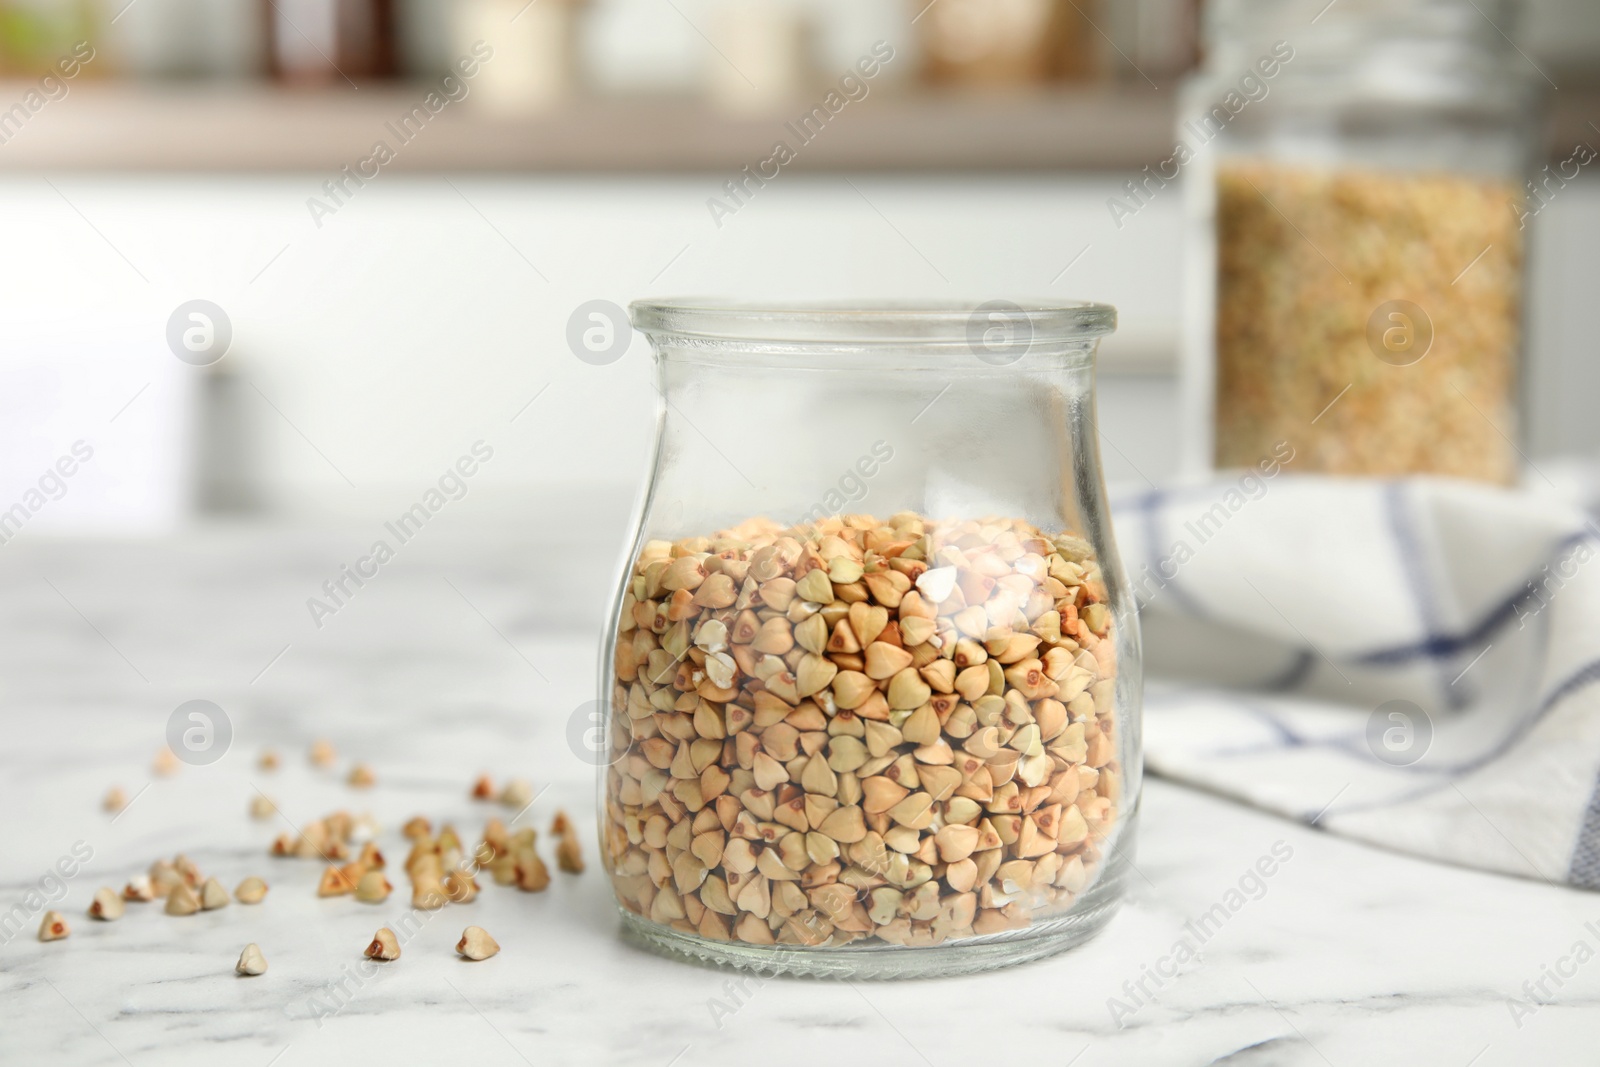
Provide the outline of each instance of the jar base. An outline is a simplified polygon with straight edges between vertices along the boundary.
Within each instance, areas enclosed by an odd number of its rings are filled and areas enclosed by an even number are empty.
[[[626,938],[652,951],[681,960],[763,975],[844,980],[880,980],[948,977],[994,970],[1053,956],[1089,941],[1105,927],[1121,904],[1128,861],[1119,851],[1113,851],[1107,870],[1067,914],[1041,921],[1025,928],[928,947],[911,947],[877,943],[836,947],[766,946],[708,939],[655,923],[619,906]]]

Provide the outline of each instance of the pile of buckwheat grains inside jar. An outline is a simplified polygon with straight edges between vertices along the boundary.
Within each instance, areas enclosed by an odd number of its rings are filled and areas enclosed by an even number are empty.
[[[646,543],[630,573],[616,643],[603,853],[620,901],[630,912],[684,933],[761,945],[839,946],[865,939],[916,947],[1014,930],[1063,913],[1096,878],[1116,818],[1121,778],[1113,715],[1116,662],[1104,581],[1090,545],[1071,534],[1048,535],[1019,520],[936,521],[901,512],[891,517],[846,516],[792,528],[758,518],[708,537]]]

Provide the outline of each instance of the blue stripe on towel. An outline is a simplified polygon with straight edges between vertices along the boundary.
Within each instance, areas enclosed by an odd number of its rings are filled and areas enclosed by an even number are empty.
[[[1290,667],[1276,678],[1268,681],[1263,687],[1265,691],[1282,693],[1297,689],[1310,675],[1318,657],[1311,651],[1302,649]]]
[[[1368,652],[1353,658],[1354,663],[1369,666],[1396,666],[1426,658],[1451,660],[1468,651],[1480,650],[1485,641],[1503,626],[1519,617],[1518,609],[1537,597],[1535,591],[1525,587],[1511,595],[1487,612],[1476,625],[1466,632],[1457,634],[1433,633],[1416,642]],[[1570,535],[1554,546],[1550,554],[1551,559],[1584,540],[1600,540],[1587,531]]]
[[[1324,809],[1323,818],[1336,814],[1346,815],[1405,806],[1452,786],[1454,782],[1504,755],[1564,700],[1600,681],[1600,660],[1594,660],[1577,670],[1541,700],[1538,706],[1485,754],[1453,765],[1442,765],[1425,761],[1392,770],[1435,779],[1414,789],[1373,801],[1348,803],[1334,812],[1332,805]],[[1355,737],[1307,738],[1298,734],[1279,718],[1276,711],[1248,701],[1239,701],[1238,708],[1256,718],[1279,736],[1277,742],[1258,743],[1238,748],[1213,749],[1208,755],[1222,759],[1256,756],[1298,747],[1337,751],[1364,762],[1373,759],[1363,740]],[[1596,776],[1565,881],[1579,888],[1600,890],[1600,775]],[[1314,826],[1310,821],[1311,815],[1301,815],[1300,820]],[[1152,702],[1161,703],[1159,694]]]
[[[1444,673],[1466,653],[1476,655],[1495,632],[1520,616],[1518,611],[1536,598],[1536,592],[1525,585],[1488,610],[1470,629],[1455,633],[1444,632],[1436,617],[1433,602],[1419,583],[1427,573],[1418,558],[1418,549],[1409,519],[1395,514],[1398,509],[1391,505],[1391,521],[1408,575],[1414,576],[1413,587],[1426,633],[1416,641],[1373,650],[1350,657],[1350,662],[1363,666],[1399,666],[1423,659],[1441,660]],[[1165,533],[1164,513],[1174,502],[1211,493],[1212,487],[1191,487],[1184,489],[1146,491],[1117,505],[1115,511],[1136,513],[1145,531],[1145,549],[1150,569],[1157,574]],[[1600,546],[1600,528],[1592,523],[1585,529],[1568,535],[1551,547],[1550,560],[1587,539]],[[1209,617],[1203,606],[1174,580],[1163,579],[1163,589],[1170,589],[1188,612],[1203,619]],[[1401,488],[1403,483],[1387,483],[1390,488]]]
[[[1570,862],[1567,880],[1580,888],[1600,890],[1600,777],[1591,793]],[[1540,709],[1541,716],[1559,701],[1574,692],[1600,680],[1600,661],[1594,661],[1569,678],[1544,701]]]
[[[1567,881],[1578,887],[1593,890],[1600,890],[1600,778],[1597,778],[1596,785],[1589,799],[1569,867]]]
[[[1220,750],[1214,754],[1225,757],[1237,753],[1269,751],[1282,747],[1287,748],[1301,747],[1307,744],[1307,740],[1282,720],[1274,710],[1251,701],[1244,701],[1238,706],[1275,731],[1282,743],[1282,746],[1263,745],[1250,750],[1241,749],[1233,750]]]
[[[1382,494],[1385,513],[1400,556],[1401,567],[1411,592],[1423,633],[1431,635],[1442,633],[1443,627],[1425,553],[1420,542],[1403,484],[1397,480],[1384,483]],[[1439,656],[1437,660],[1439,691],[1442,705],[1457,711],[1466,704],[1466,695],[1450,686],[1448,676],[1452,665],[1449,658]]]
[[[1419,660],[1439,660],[1447,707],[1459,707],[1464,695],[1451,689],[1452,669],[1468,653],[1476,655],[1497,631],[1520,617],[1520,611],[1537,598],[1537,592],[1526,583],[1484,614],[1478,622],[1463,632],[1443,632],[1424,582],[1426,573],[1408,517],[1400,514],[1397,497],[1390,505],[1391,522],[1406,571],[1413,579],[1413,591],[1426,632],[1419,640],[1350,656],[1349,661],[1359,666],[1397,667]],[[1164,512],[1176,501],[1213,492],[1212,487],[1190,487],[1186,489],[1146,491],[1133,500],[1120,503],[1115,510],[1136,512],[1145,531],[1145,548],[1149,568],[1158,575],[1165,529]],[[1549,551],[1550,561],[1585,540],[1600,545],[1600,527],[1592,522],[1585,528],[1560,539]],[[1187,612],[1199,618],[1211,618],[1210,613],[1174,579],[1162,579],[1162,589],[1171,591]],[[1389,489],[1403,488],[1402,483],[1386,483]],[[1137,576],[1132,583],[1137,588]]]
[[[1482,753],[1454,763],[1445,763],[1424,759],[1414,764],[1392,767],[1396,771],[1420,776],[1463,775],[1476,771],[1502,757],[1510,748],[1519,743],[1552,711],[1566,698],[1600,681],[1600,660],[1594,660],[1575,671],[1517,720],[1504,735],[1486,743]],[[1254,756],[1291,748],[1305,748],[1339,752],[1366,763],[1373,759],[1365,741],[1364,732],[1316,738],[1302,736],[1281,720],[1279,711],[1252,701],[1235,699],[1233,705],[1271,726],[1279,736],[1279,742],[1257,742],[1234,748],[1211,749],[1207,754],[1219,758]],[[1147,706],[1161,704],[1163,695],[1155,694],[1146,699]],[[1368,806],[1385,807],[1402,801],[1390,798]],[[1414,799],[1425,791],[1401,799]]]

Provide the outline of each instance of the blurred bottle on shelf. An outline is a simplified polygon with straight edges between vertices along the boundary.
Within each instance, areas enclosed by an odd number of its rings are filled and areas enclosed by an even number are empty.
[[[394,0],[262,0],[261,9],[266,28],[267,67],[273,77],[285,83],[315,85],[394,77],[398,72],[399,37]]]
[[[141,79],[208,78],[225,79],[256,78],[262,74],[264,24],[252,0],[96,0],[97,32],[92,39],[103,74]]]
[[[579,14],[585,0],[457,0],[453,10],[453,37],[457,57],[475,55],[474,46],[481,42],[493,50],[487,59],[482,60],[471,90],[478,107],[507,114],[531,113],[549,108],[571,97],[577,88],[577,31]]]
[[[453,6],[441,0],[396,0],[399,75],[403,78],[424,81],[434,80],[452,68],[459,56],[455,48]]]
[[[1097,51],[1092,0],[934,0],[911,0],[924,57],[923,78],[933,85],[972,87],[1023,87],[1062,81],[1083,81],[1093,78],[1104,68]]]
[[[73,55],[74,46],[95,36],[97,18],[91,0],[0,0],[0,77],[35,78],[56,72],[58,62]]]
[[[816,81],[813,53],[813,27],[804,10],[792,0],[722,0],[709,11],[708,35],[716,51],[706,58],[706,90],[713,105],[733,112],[768,112],[803,97]]]
[[[1199,60],[1201,0],[1118,0],[1106,5],[1104,21],[1099,24],[1105,33],[1103,54],[1106,69],[1121,81],[1149,81],[1164,89],[1168,80],[1192,70]]]

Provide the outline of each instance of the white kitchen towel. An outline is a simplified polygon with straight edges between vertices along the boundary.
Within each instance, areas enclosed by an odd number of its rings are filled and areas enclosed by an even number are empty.
[[[1141,609],[1146,654],[1145,755],[1148,769],[1363,841],[1444,861],[1600,890],[1600,530],[1583,509],[1553,492],[1516,491],[1444,479],[1377,481],[1290,475],[1264,464],[1275,476],[1258,470],[1201,487],[1129,494],[1114,505],[1119,548]]]

